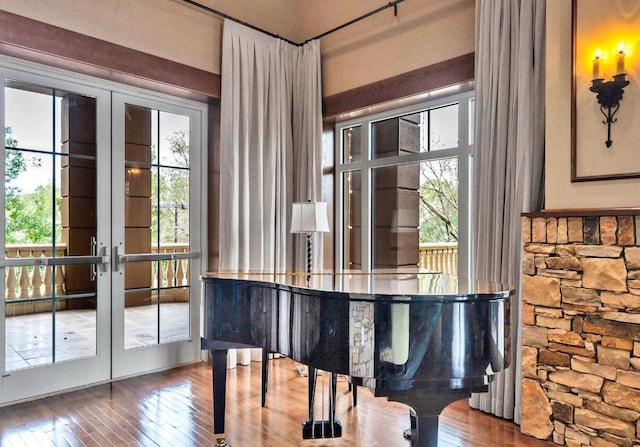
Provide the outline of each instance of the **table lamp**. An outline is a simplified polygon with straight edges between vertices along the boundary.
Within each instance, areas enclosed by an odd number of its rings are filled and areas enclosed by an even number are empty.
[[[327,209],[327,203],[323,202],[314,202],[309,201],[305,202],[297,202],[292,204],[291,233],[306,233],[307,277],[307,284],[309,284],[312,265],[312,233],[319,232],[330,232],[329,227]]]

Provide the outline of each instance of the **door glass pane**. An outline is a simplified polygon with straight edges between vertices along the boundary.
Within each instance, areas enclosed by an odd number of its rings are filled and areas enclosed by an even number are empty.
[[[372,123],[371,131],[372,137],[372,158],[383,158],[421,152],[425,152],[458,147],[458,103],[449,105],[430,109],[420,112],[379,121]]]
[[[418,262],[419,248],[419,237],[418,233],[419,219],[418,210],[420,193],[419,172],[419,163],[378,168],[373,170],[372,185],[373,226],[372,231],[372,263],[374,268],[417,267]]]
[[[68,256],[88,256],[94,253],[96,236],[96,176],[95,155],[96,133],[96,103],[94,98],[59,90],[10,81],[5,84],[6,101],[5,108],[7,126],[5,130],[5,215],[4,221],[5,259],[58,258]],[[90,265],[46,265],[39,266],[13,266],[5,269],[6,359],[7,370],[36,366],[96,355],[96,320],[97,298],[95,278]]]
[[[151,253],[156,254],[189,252],[189,117],[127,104],[125,128],[125,179],[125,253],[130,254]],[[189,339],[190,335],[188,267],[187,260],[172,260],[126,263],[125,270],[125,349]]]
[[[371,130],[372,158],[376,159],[397,156],[412,153],[416,153],[421,151],[421,141],[420,137],[421,125],[421,117],[422,113],[414,113],[412,114],[388,119],[372,123]]]
[[[443,149],[454,148],[458,146],[458,103],[446,106],[432,109],[421,114],[422,128],[428,123],[429,132],[423,132],[422,150],[430,150],[430,151]],[[428,134],[428,141],[424,140]]]
[[[362,231],[361,208],[362,189],[361,180],[361,171],[353,171],[343,174],[344,208],[343,212],[344,218],[344,238],[343,242],[344,246],[344,254],[343,265],[345,269],[349,269],[358,270],[362,268],[362,261],[361,238]]]
[[[457,273],[458,207],[458,185],[457,157],[424,162],[377,168],[373,170],[372,198],[373,208],[373,268],[415,267],[453,274]]]

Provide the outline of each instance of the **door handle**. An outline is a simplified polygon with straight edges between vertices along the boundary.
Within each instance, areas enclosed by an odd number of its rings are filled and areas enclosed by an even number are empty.
[[[97,241],[94,235],[91,238],[91,256],[96,256],[97,254]],[[97,275],[97,271],[96,264],[91,264],[90,280],[91,282],[95,282]]]
[[[186,259],[200,259],[200,252],[194,252],[164,253],[147,253],[125,254],[123,245],[119,245],[114,248],[114,271],[119,271],[122,265],[129,262],[145,262],[162,261]]]
[[[110,256],[106,255],[94,256],[75,256],[53,257],[20,258],[0,259],[0,268],[30,266],[36,266],[73,265],[98,264],[104,269],[110,261]]]
[[[115,246],[113,249],[113,268],[114,272],[116,272],[120,271],[120,266],[122,263],[121,258],[124,254],[124,246],[120,244],[120,245]]]
[[[139,262],[162,261],[166,260],[189,259],[197,259],[201,256],[199,252],[181,252],[177,253],[150,253],[130,254],[126,255],[122,254],[118,254],[118,263],[133,262]]]

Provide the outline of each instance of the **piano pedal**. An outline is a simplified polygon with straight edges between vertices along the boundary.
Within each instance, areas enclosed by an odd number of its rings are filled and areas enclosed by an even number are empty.
[[[342,427],[340,421],[334,421],[332,430],[331,421],[326,420],[322,421],[307,421],[302,424],[302,435],[303,439],[337,438],[342,436]]]
[[[414,409],[410,407],[410,428],[404,430],[403,433],[403,437],[408,440],[410,440],[416,435],[417,425],[417,415]]]
[[[213,447],[231,447],[231,445],[226,442],[225,438],[217,438],[217,442],[216,443]]]

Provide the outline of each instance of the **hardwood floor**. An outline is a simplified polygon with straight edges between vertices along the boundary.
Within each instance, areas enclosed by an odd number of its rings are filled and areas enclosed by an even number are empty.
[[[65,446],[165,446],[171,447],[212,446],[215,441],[212,431],[211,370],[209,364],[199,363],[163,372],[119,381],[6,407],[0,408],[0,447]],[[257,362],[248,367],[240,366],[228,372],[226,431],[228,442],[234,447],[306,446],[311,447],[362,447],[366,446],[409,447],[410,443],[402,438],[402,431],[409,424],[407,406],[373,397],[367,389],[359,388],[357,408],[352,408],[346,382],[338,383],[337,417],[343,424],[343,438],[302,441],[301,436],[301,423],[307,416],[306,379],[297,375],[295,362],[285,358],[272,360],[266,409],[260,407],[260,371]],[[465,400],[450,405],[440,418],[439,447],[550,447],[554,445],[521,435],[515,424],[468,408]]]

